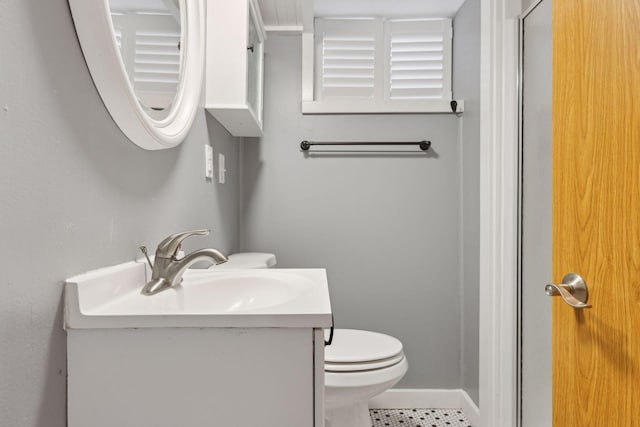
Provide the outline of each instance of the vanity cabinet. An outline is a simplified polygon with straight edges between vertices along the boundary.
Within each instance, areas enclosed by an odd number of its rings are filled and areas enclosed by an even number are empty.
[[[207,0],[206,34],[205,107],[233,136],[256,137],[262,136],[263,120],[263,69],[265,32],[257,2],[253,0]]]
[[[332,325],[332,317],[325,269],[186,270],[180,285],[151,296],[142,295],[141,291],[150,276],[145,263],[129,262],[78,275],[65,281],[64,328],[67,333],[67,365],[68,427],[202,427],[207,426],[260,427],[324,427],[324,329]]]
[[[68,329],[68,427],[178,427],[228,426],[243,427],[323,427],[322,395],[324,380],[324,346],[322,330],[310,328],[123,328],[119,329]]]

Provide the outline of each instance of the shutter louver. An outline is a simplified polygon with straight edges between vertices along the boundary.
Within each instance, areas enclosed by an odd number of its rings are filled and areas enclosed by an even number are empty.
[[[121,51],[123,62],[132,85],[138,99],[142,105],[153,110],[163,110],[169,108],[172,104],[179,84],[181,67],[181,56],[179,46],[181,38],[180,26],[172,14],[144,12],[146,13],[127,13],[111,14],[115,27],[115,34],[116,42]]]
[[[173,92],[179,81],[180,67],[180,53],[178,46],[180,39],[180,34],[173,32],[162,32],[136,31],[135,46],[135,56],[134,79],[135,84],[165,84],[174,86]]]
[[[432,21],[391,21],[389,26],[390,30],[389,39],[389,99],[442,99],[450,95],[445,93],[447,82],[446,76],[447,70],[445,53],[445,39],[442,28],[433,28]],[[436,21],[438,25],[442,21]]]
[[[320,36],[317,40],[317,58],[319,70],[318,88],[322,98],[373,98],[378,90],[377,86],[381,80],[381,71],[378,62],[381,58],[382,44],[382,35],[380,31],[380,21],[375,19],[339,19],[327,18],[316,20],[316,31]]]
[[[167,15],[145,15],[149,17],[153,16],[153,20],[149,19],[150,24],[146,28],[136,29],[135,38],[133,85],[140,101],[143,105],[156,110],[161,110],[170,108],[176,93],[180,77],[180,29],[169,25],[173,18]],[[164,26],[157,25],[164,20]]]
[[[323,41],[322,87],[325,96],[343,96],[370,97],[374,96],[375,68],[375,38],[325,37]]]

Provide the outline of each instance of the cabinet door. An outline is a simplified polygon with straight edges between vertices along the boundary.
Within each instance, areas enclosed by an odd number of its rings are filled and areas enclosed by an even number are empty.
[[[262,122],[262,93],[263,71],[263,41],[255,21],[255,15],[252,7],[249,19],[248,32],[247,61],[247,103],[251,111],[258,122]]]
[[[205,93],[205,107],[233,136],[248,137],[262,137],[263,79],[263,65],[265,33],[255,0],[207,0],[206,76]]]
[[[141,328],[137,329],[102,329],[70,330],[68,336],[68,427],[203,427],[208,426],[259,427],[314,427],[313,329],[307,328]]]

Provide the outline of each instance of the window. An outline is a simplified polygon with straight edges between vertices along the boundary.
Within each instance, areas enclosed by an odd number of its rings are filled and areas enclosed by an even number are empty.
[[[439,112],[450,111],[451,91],[451,40],[452,34],[451,19],[321,18],[315,20],[313,82],[313,99],[303,100],[303,113],[380,113],[393,112]]]

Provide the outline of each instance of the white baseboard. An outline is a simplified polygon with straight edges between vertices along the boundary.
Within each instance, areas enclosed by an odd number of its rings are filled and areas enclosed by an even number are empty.
[[[462,394],[461,402],[461,406],[464,413],[472,426],[480,426],[480,411],[478,406],[464,390],[460,390]]]
[[[391,389],[374,398],[369,401],[369,407],[373,409],[418,408],[461,408],[473,427],[478,426],[480,418],[479,408],[464,390],[460,389]]]

